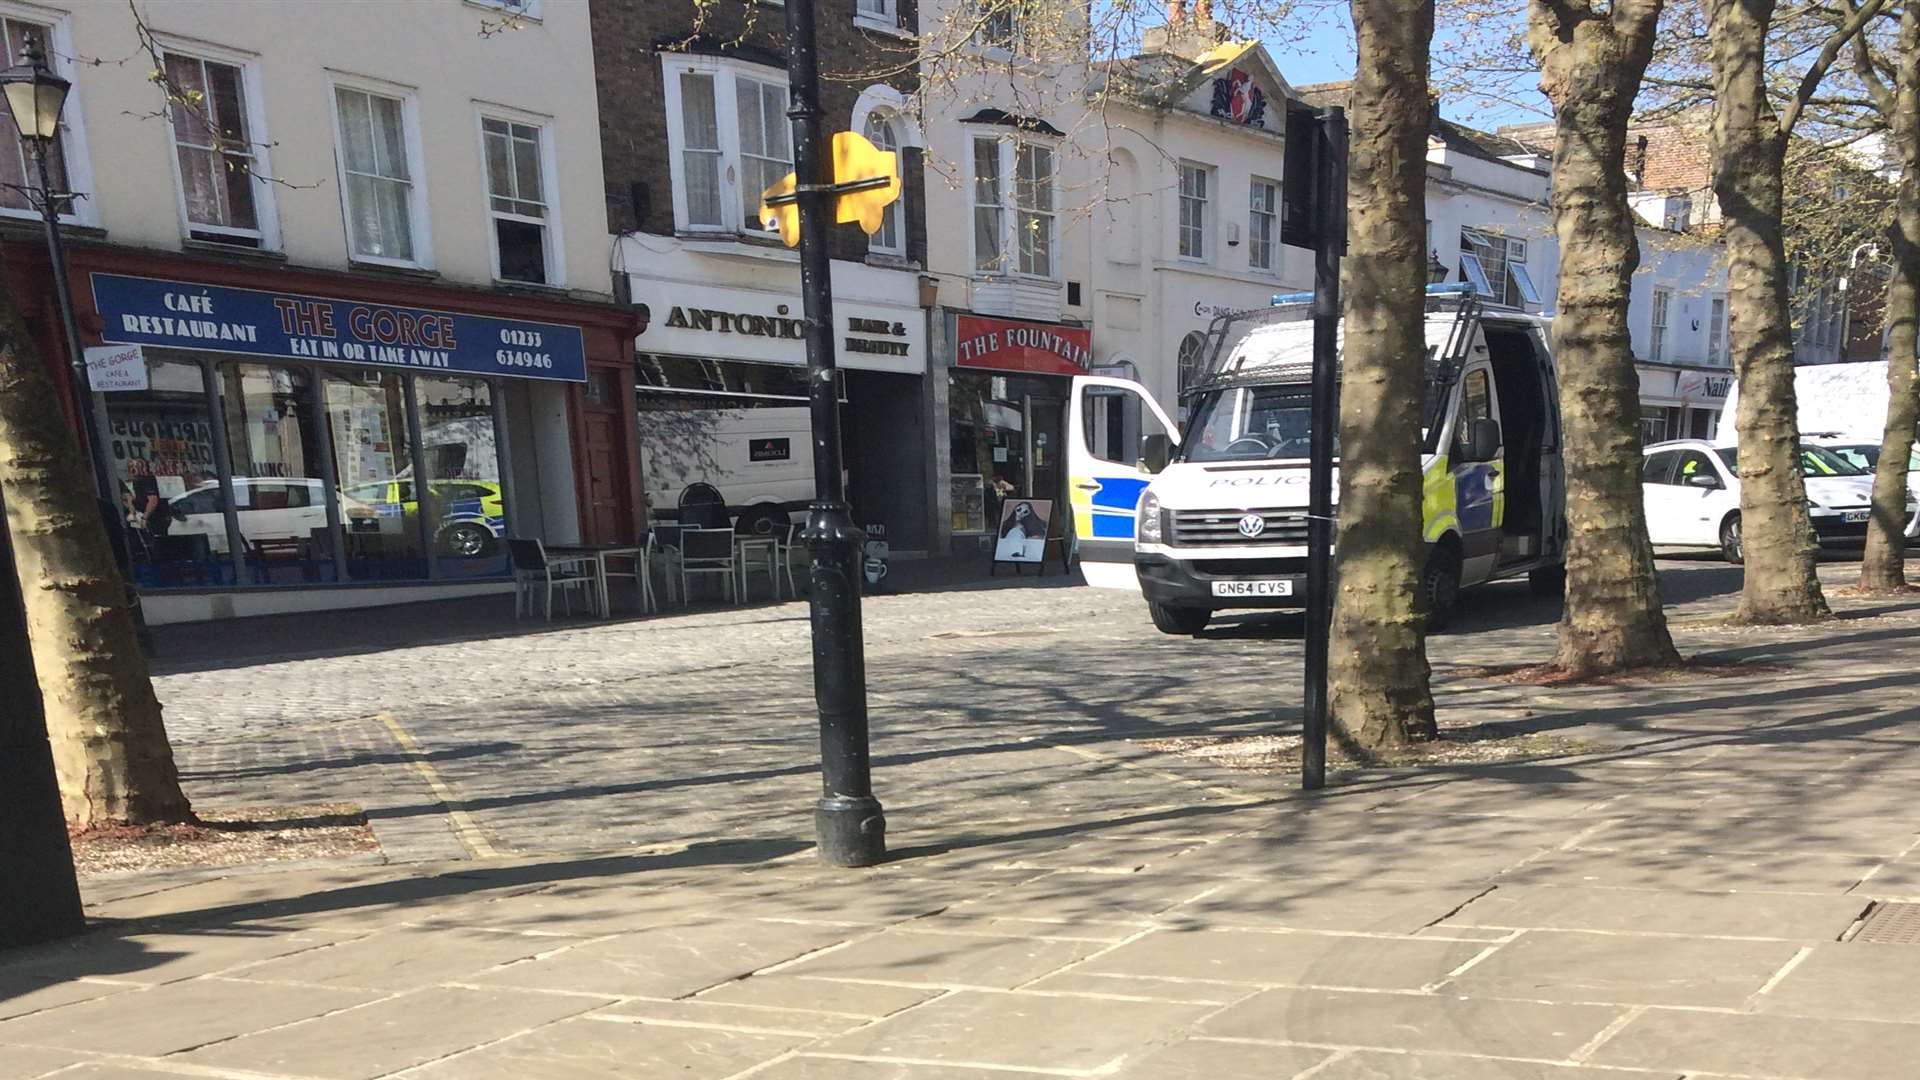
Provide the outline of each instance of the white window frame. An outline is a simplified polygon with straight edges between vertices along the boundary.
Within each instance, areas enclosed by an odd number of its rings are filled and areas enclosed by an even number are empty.
[[[895,223],[897,244],[887,245],[881,241],[884,229],[877,231],[868,238],[868,253],[895,258],[906,258],[908,249],[907,225],[908,221],[907,203],[910,191],[906,181],[904,150],[908,142],[901,117],[890,109],[873,109],[861,123],[860,132],[865,137],[867,128],[877,122],[887,127],[895,144],[892,151],[895,155],[902,183],[899,197],[883,211]]]
[[[1055,283],[1064,279],[1060,243],[1061,237],[1060,144],[1058,139],[1013,134],[1002,128],[968,127],[967,156],[969,264],[975,277],[1006,278]],[[1017,152],[1022,144],[1046,149],[1052,160],[1051,182],[1048,186],[1050,198],[1050,272],[1043,276],[1018,270],[1020,214]],[[989,140],[996,144],[999,173],[1000,246],[999,259],[994,267],[981,267],[974,221],[978,178],[974,170],[976,141]]]
[[[1672,290],[1664,287],[1657,287],[1652,290],[1650,301],[1650,331],[1647,361],[1651,363],[1664,362],[1665,350],[1665,341],[1671,314]]]
[[[772,239],[778,234],[748,227],[740,185],[744,171],[739,129],[737,80],[742,77],[779,87],[783,93],[787,91],[785,76],[779,69],[723,58],[663,52],[661,56],[667,126],[673,212],[676,232],[686,234],[747,236]],[[690,224],[684,161],[685,127],[680,81],[683,73],[703,74],[713,78],[716,128],[720,150],[719,189],[721,208],[720,224]],[[793,153],[789,134],[789,157]]]
[[[259,245],[252,249],[233,246],[232,250],[254,250],[276,252],[283,250],[273,183],[263,177],[272,176],[270,155],[271,141],[266,124],[267,115],[259,57],[198,42],[181,42],[163,35],[154,36],[165,56],[176,55],[239,69],[253,164],[252,184]],[[192,231],[224,232],[244,236],[248,231],[197,225],[190,220],[185,198],[185,186],[179,163],[177,135],[169,115],[169,156],[175,181],[176,201],[183,244],[214,244],[193,238]]]
[[[71,15],[64,12],[9,2],[0,2],[0,16],[47,27],[49,41],[45,42],[48,63],[54,73],[69,81],[71,86],[62,111],[60,128],[61,150],[66,167],[66,186],[71,192],[92,193],[96,191],[90,166],[84,114],[82,81],[87,77],[76,69],[73,58],[76,54],[72,38]],[[59,215],[60,222],[85,227],[100,227],[101,221],[98,197],[70,200],[67,210]],[[41,220],[40,211],[0,206],[0,218],[13,218],[37,222]]]
[[[896,34],[900,33],[899,20],[899,0],[856,0],[855,5],[854,22],[856,26]],[[868,4],[877,5],[880,10],[870,11],[866,9]]]
[[[1281,197],[1281,184],[1277,181],[1256,175],[1249,180],[1248,264],[1250,269],[1257,272],[1273,274],[1278,272],[1278,257],[1284,202]],[[1260,262],[1255,258],[1259,251],[1257,221],[1262,215],[1270,219],[1270,227],[1266,235],[1266,262]],[[1263,187],[1271,192],[1270,209],[1261,209],[1253,196]]]
[[[475,99],[475,130],[479,148],[480,180],[493,279],[501,285],[537,288],[566,288],[566,268],[561,211],[559,203],[557,153],[555,145],[553,118]],[[496,214],[492,206],[484,121],[489,119],[536,128],[540,131],[540,157],[542,192],[546,213],[547,242],[543,245],[546,263],[546,282],[536,283],[505,279],[501,275],[498,236],[493,224]],[[513,215],[505,215],[513,220],[527,220]]]
[[[1707,354],[1708,363],[1714,366],[1731,367],[1730,358],[1727,351],[1727,328],[1728,301],[1726,296],[1715,296],[1710,299]]]
[[[1015,7],[1000,0],[971,0],[972,8],[977,27],[972,39],[975,45],[990,52],[1005,54],[1018,53],[1023,31],[1019,12]],[[998,20],[1001,16],[1005,17],[1008,29],[1004,37],[987,35],[988,20]]]
[[[417,94],[417,89],[376,79],[330,70],[327,103],[333,129],[334,149],[345,245],[350,263],[403,268],[432,269],[434,265],[430,209]],[[353,248],[353,231],[349,218],[346,158],[337,95],[338,88],[400,100],[402,106],[403,140],[408,156],[409,182],[409,223],[413,236],[414,259],[406,260],[359,254]]]
[[[1203,264],[1212,262],[1212,240],[1216,215],[1217,169],[1211,165],[1184,159],[1176,163],[1176,253],[1181,260]],[[1199,201],[1200,205],[1200,222],[1191,231],[1198,243],[1198,254],[1190,253],[1183,249],[1190,231],[1181,214],[1189,200]],[[1201,178],[1203,191],[1196,197],[1188,193],[1186,180],[1190,172]]]

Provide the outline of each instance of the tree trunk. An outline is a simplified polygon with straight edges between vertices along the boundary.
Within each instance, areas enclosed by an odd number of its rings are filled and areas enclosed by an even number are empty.
[[[1530,44],[1543,69],[1542,86],[1556,107],[1552,202],[1561,262],[1553,332],[1560,387],[1569,532],[1566,595],[1555,666],[1581,676],[1679,662],[1663,613],[1644,512],[1637,376],[1628,331],[1630,281],[1638,263],[1638,244],[1624,176],[1627,124],[1651,53],[1661,0],[1616,4],[1610,15],[1536,1],[1530,7]]]
[[[1902,169],[1895,191],[1895,214],[1889,233],[1893,272],[1885,297],[1888,338],[1888,405],[1879,461],[1876,466],[1869,530],[1859,583],[1862,593],[1885,594],[1906,591],[1904,529],[1911,515],[1905,509],[1909,498],[1908,469],[1920,404],[1916,397],[1916,350],[1920,343],[1916,324],[1920,319],[1920,7],[1909,1],[1902,14],[1898,48],[1899,65],[1889,126],[1891,143]]]
[[[1352,0],[1358,48],[1350,124],[1348,204],[1349,246],[1343,285],[1345,329],[1341,398],[1337,584],[1329,656],[1331,717],[1341,738],[1364,749],[1396,746],[1436,735],[1418,591],[1423,567],[1420,425],[1425,353],[1424,332],[1426,146],[1429,126],[1428,55],[1435,15],[1431,0]]]
[[[1714,190],[1722,213],[1729,266],[1728,291],[1729,342],[1740,387],[1737,422],[1741,495],[1739,516],[1745,572],[1742,595],[1734,619],[1745,624],[1789,624],[1815,621],[1830,616],[1816,573],[1818,548],[1809,517],[1801,467],[1782,223],[1784,160],[1787,136],[1768,97],[1766,82],[1767,39],[1774,0],[1711,0],[1709,29],[1715,101],[1710,139]]]
[[[114,822],[146,823],[190,820],[190,806],[182,791],[123,582],[112,557],[102,515],[81,451],[60,407],[57,393],[13,304],[0,285],[0,477],[16,563],[62,799],[69,822],[83,828]]]
[[[44,721],[40,691],[32,665],[25,616],[11,560],[5,522],[0,519],[0,867],[7,868],[0,876],[0,950],[80,933],[86,926]]]

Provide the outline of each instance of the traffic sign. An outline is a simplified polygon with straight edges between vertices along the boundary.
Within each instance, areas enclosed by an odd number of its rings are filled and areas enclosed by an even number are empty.
[[[887,207],[899,198],[902,190],[897,153],[877,147],[858,133],[845,131],[834,134],[832,145],[834,181],[830,192],[835,195],[836,223],[858,223],[869,236],[880,230]],[[794,247],[799,243],[799,218],[796,174],[790,173],[765,191],[759,212],[761,220],[780,234],[787,246]]]

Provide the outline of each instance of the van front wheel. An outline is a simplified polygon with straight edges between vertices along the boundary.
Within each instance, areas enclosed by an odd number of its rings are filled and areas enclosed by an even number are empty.
[[[1192,636],[1204,630],[1211,618],[1212,610],[1204,608],[1176,607],[1150,601],[1148,605],[1153,625],[1162,632],[1171,635]]]
[[[1422,576],[1420,597],[1426,618],[1426,629],[1431,632],[1443,630],[1451,623],[1457,611],[1461,577],[1460,559],[1449,546],[1439,545],[1430,551]]]

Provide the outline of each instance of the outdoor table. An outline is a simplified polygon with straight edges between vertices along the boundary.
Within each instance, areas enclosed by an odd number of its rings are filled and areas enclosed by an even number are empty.
[[[608,581],[608,561],[612,559],[632,559],[635,564],[636,583],[639,575],[647,572],[645,564],[645,551],[643,547],[629,544],[609,545],[568,545],[549,547],[548,552],[556,556],[587,557],[593,560],[600,615],[603,619],[610,618],[610,593]]]

